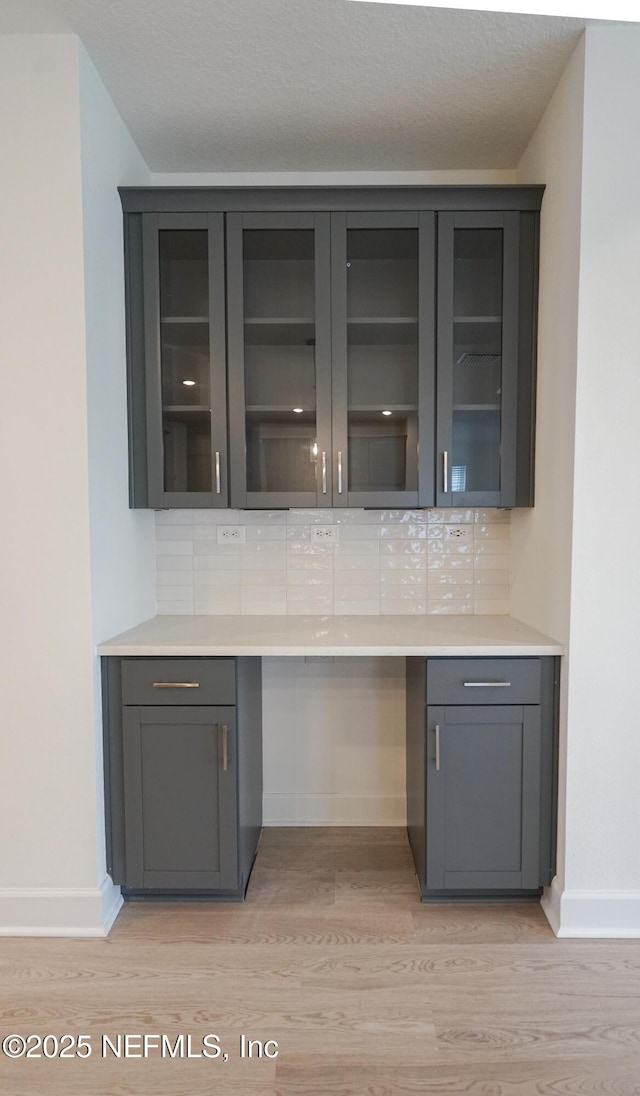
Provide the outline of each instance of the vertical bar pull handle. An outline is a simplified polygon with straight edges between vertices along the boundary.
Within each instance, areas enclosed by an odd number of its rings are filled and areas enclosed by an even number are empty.
[[[322,451],[322,491],[325,495],[327,492],[327,472],[326,451]]]
[[[215,455],[215,471],[216,491],[217,495],[221,493],[221,473],[220,452],[216,450]]]
[[[341,494],[343,490],[342,463],[342,452],[338,451],[337,457],[338,457],[337,465],[338,481],[338,493]]]
[[[221,729],[222,733],[222,769],[225,773],[228,769],[228,729],[227,725],[222,725]]]
[[[441,766],[440,745],[440,725],[435,725],[435,765],[436,771],[440,771]]]
[[[445,450],[443,453],[443,490],[444,494],[447,494],[449,489],[448,484],[448,451]]]

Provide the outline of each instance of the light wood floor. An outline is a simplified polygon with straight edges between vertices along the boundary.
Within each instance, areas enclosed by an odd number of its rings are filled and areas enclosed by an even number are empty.
[[[90,1060],[0,1060],[1,1096],[132,1096],[138,1094],[181,1096],[339,1096],[436,1093],[448,1096],[633,1096],[640,1093],[640,942],[562,941],[555,939],[538,905],[423,905],[419,903],[405,831],[384,829],[266,830],[245,904],[127,904],[107,940],[0,940],[0,1030],[5,1033],[89,1034],[94,1050]],[[205,1059],[125,1059],[100,1058],[100,1034],[114,1038],[119,1033],[192,1034],[192,1052],[199,1051],[203,1034],[217,1034],[230,1059],[226,1064]],[[240,1033],[252,1038],[277,1040],[280,1054],[275,1060],[239,1058]]]

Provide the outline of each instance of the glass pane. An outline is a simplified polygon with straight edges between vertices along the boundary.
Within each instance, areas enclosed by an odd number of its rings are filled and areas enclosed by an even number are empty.
[[[500,442],[502,351],[502,277],[503,229],[457,229],[454,236],[453,396],[453,426],[451,488],[453,492],[500,491]]]
[[[347,235],[347,306],[349,490],[363,492],[417,490],[418,320],[418,229],[351,229]]]
[[[208,239],[206,230],[162,230],[159,234],[160,264],[161,378],[163,418],[164,464],[164,487],[167,492],[206,492],[212,490],[211,393],[210,389]]]
[[[317,452],[316,432],[315,347],[315,287],[314,230],[247,230],[244,235],[244,306],[247,490],[251,492],[315,492]]]

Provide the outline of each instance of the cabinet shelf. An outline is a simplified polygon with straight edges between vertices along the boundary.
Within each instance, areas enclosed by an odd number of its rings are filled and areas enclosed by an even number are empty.
[[[208,325],[209,321],[209,316],[161,316],[161,324],[175,325],[206,324]]]
[[[417,345],[418,339],[418,321],[416,317],[383,317],[361,318],[348,318],[348,340],[350,345]]]
[[[502,315],[492,316],[471,316],[453,316],[453,324],[465,324],[469,323],[490,324],[502,324]]]
[[[394,413],[417,413],[417,405],[413,404],[407,404],[397,405],[389,403],[384,405],[378,404],[374,405],[354,404],[348,404],[348,412],[367,413],[376,414],[380,415],[382,421],[390,416],[382,416],[382,410],[388,410]]]
[[[315,340],[315,320],[311,317],[297,317],[253,318],[244,319],[244,337],[246,345],[312,345]]]
[[[489,403],[485,404],[473,403],[467,404],[461,403],[453,404],[453,411],[476,412],[500,411],[501,407],[500,403]]]

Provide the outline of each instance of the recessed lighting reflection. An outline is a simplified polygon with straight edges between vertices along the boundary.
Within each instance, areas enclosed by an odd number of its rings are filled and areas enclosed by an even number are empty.
[[[303,411],[304,409],[300,407],[295,407],[292,409],[294,413],[303,413]]]
[[[193,386],[197,383],[193,380],[191,380],[187,379],[182,381],[183,385],[188,386]]]
[[[390,410],[383,410],[382,413],[383,416],[390,416],[392,415],[392,411]]]

